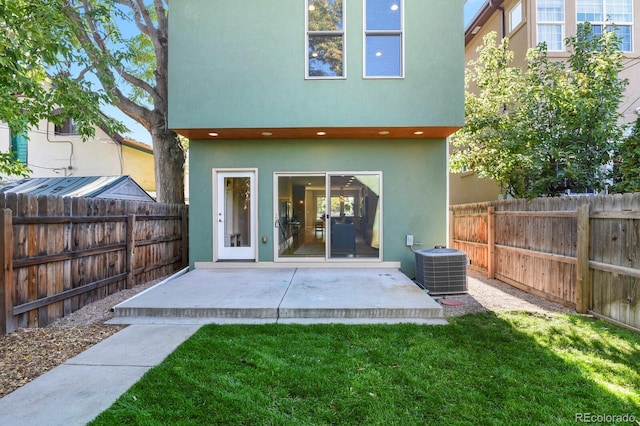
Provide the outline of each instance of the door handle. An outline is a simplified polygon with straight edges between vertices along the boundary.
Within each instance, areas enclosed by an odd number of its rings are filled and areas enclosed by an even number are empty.
[[[219,222],[225,222],[221,219],[219,219]]]

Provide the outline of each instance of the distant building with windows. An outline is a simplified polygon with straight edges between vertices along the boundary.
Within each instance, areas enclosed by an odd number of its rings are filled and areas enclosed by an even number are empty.
[[[99,127],[95,128],[95,136],[83,142],[72,119],[68,119],[64,124],[58,126],[43,119],[38,125],[29,129],[27,135],[13,134],[5,123],[0,122],[0,152],[13,152],[16,159],[26,165],[31,171],[30,177],[36,178],[78,176],[98,176],[129,175],[147,192],[154,194],[155,188],[153,148],[145,144],[125,138],[118,134],[109,134]],[[5,182],[20,180],[20,177],[0,175],[0,181]]]
[[[499,38],[508,37],[510,50],[514,52],[514,66],[525,66],[526,51],[544,41],[547,46],[549,59],[562,61],[570,56],[565,47],[565,38],[576,35],[578,23],[590,22],[596,34],[600,33],[611,23],[616,24],[613,28],[620,37],[624,68],[619,77],[629,80],[619,111],[622,115],[621,124],[634,124],[640,111],[640,2],[631,0],[487,0],[465,29],[465,63],[478,58],[477,50],[483,43],[483,37],[494,30]],[[452,201],[456,200],[461,203],[493,200],[500,191],[496,184],[488,180],[478,180],[474,173],[451,174],[450,192]]]
[[[510,41],[510,48],[515,54],[514,65],[524,65],[527,50],[543,42],[547,43],[548,54],[551,59],[560,60],[570,57],[564,42],[567,37],[575,36],[578,24],[585,22],[590,22],[596,34],[602,33],[609,24],[616,24],[611,29],[616,31],[621,40],[620,47],[624,56],[623,62],[624,68],[619,77],[630,80],[619,111],[623,116],[621,123],[634,123],[638,116],[637,110],[640,105],[640,24],[640,3],[635,0],[492,0],[486,2],[470,22],[465,30],[465,58],[466,62],[477,58],[476,49],[482,45],[482,38],[489,32],[494,31],[501,37],[508,37]]]

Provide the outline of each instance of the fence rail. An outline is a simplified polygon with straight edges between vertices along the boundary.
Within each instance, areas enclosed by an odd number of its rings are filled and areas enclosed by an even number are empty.
[[[133,201],[42,196],[38,197],[21,194],[0,194],[0,233],[3,243],[0,247],[0,261],[3,267],[0,277],[0,332],[7,333],[19,327],[34,327],[43,326],[76,310],[87,304],[134,285],[166,276],[188,265],[188,206]]]
[[[640,331],[640,194],[619,194],[590,197],[564,197],[529,200],[502,200],[493,202],[451,206],[450,211],[450,246],[467,253],[473,268],[514,286],[573,308],[580,312],[587,312]]]

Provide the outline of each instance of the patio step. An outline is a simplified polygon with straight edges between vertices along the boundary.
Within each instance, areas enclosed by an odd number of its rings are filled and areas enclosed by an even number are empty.
[[[167,324],[246,323],[250,324],[265,323],[391,323],[446,324],[441,306],[398,270],[334,269],[278,269],[251,269],[233,270],[197,269],[149,290],[114,307],[114,318],[108,323],[117,324]]]

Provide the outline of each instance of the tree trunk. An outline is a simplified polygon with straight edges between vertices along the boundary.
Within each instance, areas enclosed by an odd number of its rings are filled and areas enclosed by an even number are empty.
[[[154,157],[154,162],[156,191],[156,198],[158,202],[184,204],[185,200],[184,183],[185,151],[176,133],[169,130],[160,130],[156,131],[152,131],[152,138]]]

